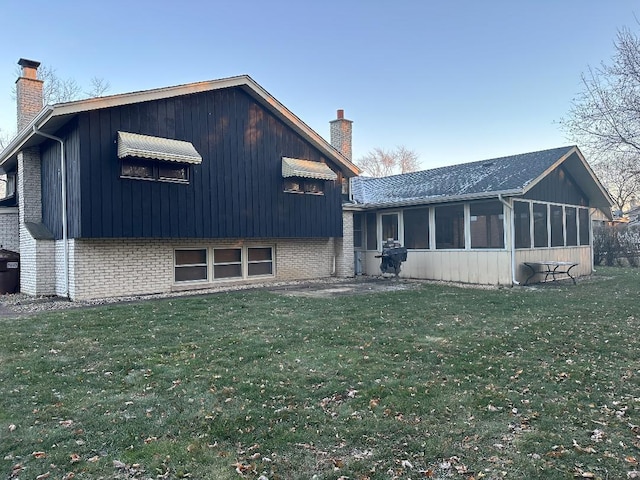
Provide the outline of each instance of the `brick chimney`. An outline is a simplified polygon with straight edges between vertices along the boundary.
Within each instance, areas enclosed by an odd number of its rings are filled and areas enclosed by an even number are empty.
[[[340,109],[337,112],[337,119],[330,121],[330,141],[331,145],[343,154],[347,159],[352,160],[352,121],[344,118],[344,110]]]
[[[17,112],[17,128],[19,132],[31,122],[43,108],[43,81],[37,78],[37,72],[40,62],[25,59],[21,58],[18,63],[22,68],[21,75],[16,82]]]

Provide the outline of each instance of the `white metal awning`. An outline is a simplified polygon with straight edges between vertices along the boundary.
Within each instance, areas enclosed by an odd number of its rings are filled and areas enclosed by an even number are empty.
[[[118,131],[118,158],[131,157],[139,157],[167,161],[183,163],[198,164],[202,163],[202,158],[195,148],[192,143],[184,141],[125,132]]]
[[[284,178],[293,177],[299,177],[326,180],[337,180],[337,174],[329,168],[326,164],[312,161],[282,157],[282,175]]]

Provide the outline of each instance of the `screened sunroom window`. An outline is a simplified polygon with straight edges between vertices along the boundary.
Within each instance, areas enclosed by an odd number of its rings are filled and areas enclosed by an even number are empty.
[[[363,244],[363,222],[364,214],[360,213],[353,213],[353,238],[354,248],[362,248]]]
[[[429,208],[416,208],[403,211],[404,242],[404,246],[409,249],[429,249]]]
[[[590,245],[589,220],[589,213],[588,209],[580,208],[579,211],[579,233],[580,245]]]
[[[489,248],[504,248],[504,219],[503,206],[500,201],[492,201],[492,202],[470,203],[470,220],[471,248],[476,248],[480,249]]]
[[[566,240],[566,246],[577,246],[577,240],[578,242],[577,233],[577,219],[576,208],[572,207],[565,207],[565,218]]]
[[[465,249],[464,219],[464,205],[455,205],[451,206],[435,207],[436,249]]]
[[[395,241],[399,240],[398,216],[397,212],[393,214],[385,214],[381,215],[382,231],[382,243],[383,243],[389,240],[393,240]]]
[[[515,248],[531,248],[530,219],[530,203],[522,202],[515,201],[514,206]]]
[[[563,210],[562,206],[556,205],[550,205],[551,233],[551,246],[554,247],[560,246],[564,246],[564,229]]]
[[[548,230],[548,206],[545,204],[534,203],[533,206],[534,234],[534,247],[549,247]]]
[[[366,246],[367,250],[377,250],[377,236],[376,213],[366,213]]]

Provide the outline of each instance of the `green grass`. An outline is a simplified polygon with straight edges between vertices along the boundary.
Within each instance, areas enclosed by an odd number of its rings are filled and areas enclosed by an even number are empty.
[[[0,477],[31,478],[49,474],[49,478],[168,478],[229,479],[266,477],[273,479],[460,478],[581,478],[624,479],[640,459],[640,345],[638,341],[640,270],[601,268],[597,276],[574,285],[564,282],[534,288],[487,290],[427,284],[416,290],[317,299],[253,291],[74,310],[0,321]]]

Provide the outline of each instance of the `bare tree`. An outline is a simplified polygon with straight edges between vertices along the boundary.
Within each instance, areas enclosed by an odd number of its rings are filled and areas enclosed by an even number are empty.
[[[594,164],[594,171],[602,182],[607,188],[615,204],[614,208],[620,212],[625,212],[629,207],[632,200],[640,195],[640,175],[633,173],[638,164],[638,157],[620,154],[613,157],[602,160]]]
[[[41,65],[38,69],[37,74],[38,78],[43,81],[43,105],[67,102],[87,98],[92,98],[104,95],[110,88],[110,82],[98,77],[93,77],[90,81],[89,89],[84,91],[75,79],[69,78],[63,78],[58,75],[55,68],[45,65]],[[15,85],[12,90],[12,98],[16,98]],[[16,72],[18,76],[22,74],[18,68]]]
[[[5,132],[1,129],[0,130],[0,151],[4,149],[9,143],[12,137],[11,135]]]
[[[404,146],[399,146],[392,150],[388,150],[378,147],[374,148],[367,154],[356,162],[357,166],[367,175],[375,177],[382,177],[402,173],[414,172],[420,168],[419,156],[416,152],[409,149]]]
[[[42,64],[38,69],[37,74],[39,79],[43,80],[43,105],[46,105],[65,102],[87,98],[92,98],[104,95],[110,88],[110,82],[98,77],[93,77],[90,81],[89,89],[84,92],[76,80],[69,78],[65,79],[59,76],[54,68]],[[4,149],[15,135],[0,129],[0,151]],[[14,84],[11,95],[14,100],[16,99],[16,88]],[[17,67],[15,75],[20,76],[22,72]]]
[[[568,117],[559,122],[571,138],[579,144],[597,168],[599,175],[618,203],[640,193],[640,110],[640,38],[626,27],[618,31],[615,43],[616,52],[609,64],[601,63],[599,67],[589,69],[582,77],[583,90],[572,102]],[[618,205],[622,211],[623,206]]]
[[[93,98],[103,96],[111,87],[110,83],[102,78],[97,77],[93,77],[90,81],[90,89],[84,92],[87,98]]]

